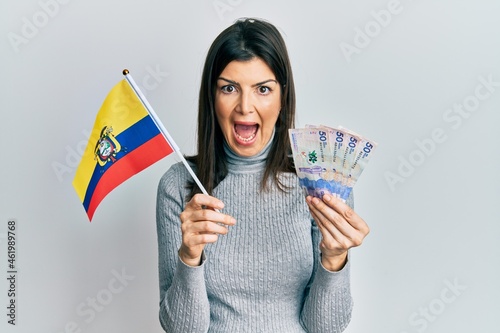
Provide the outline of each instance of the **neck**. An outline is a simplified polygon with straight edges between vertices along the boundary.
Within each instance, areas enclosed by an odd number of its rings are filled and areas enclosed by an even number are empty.
[[[224,143],[224,150],[226,154],[228,169],[231,172],[237,171],[238,172],[252,172],[262,170],[265,168],[267,157],[271,148],[274,136],[274,132],[269,141],[266,145],[260,152],[255,155],[247,157],[241,156],[236,154],[229,146],[225,140]]]

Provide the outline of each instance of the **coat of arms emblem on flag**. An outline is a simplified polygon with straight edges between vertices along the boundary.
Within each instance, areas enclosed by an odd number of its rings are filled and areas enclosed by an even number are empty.
[[[104,166],[108,161],[115,162],[116,160],[116,155],[121,149],[121,145],[113,134],[112,135],[113,129],[111,126],[105,126],[101,131],[100,138],[99,138],[95,147],[94,152],[95,157],[99,164],[99,165]]]

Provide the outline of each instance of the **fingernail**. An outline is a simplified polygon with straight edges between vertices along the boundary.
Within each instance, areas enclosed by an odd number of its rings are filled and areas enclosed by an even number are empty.
[[[330,201],[332,198],[330,195],[326,194],[324,196],[323,194],[323,199],[326,201]]]

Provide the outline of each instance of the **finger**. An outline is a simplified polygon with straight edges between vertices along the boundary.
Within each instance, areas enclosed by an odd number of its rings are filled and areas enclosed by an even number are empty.
[[[187,203],[186,208],[198,209],[209,208],[221,210],[224,206],[224,203],[220,200],[212,196],[211,196],[204,194],[195,194],[192,199]]]
[[[327,230],[331,231],[333,227],[339,231],[346,236],[352,235],[355,230],[341,215],[334,210],[328,206],[321,200],[319,198],[313,197],[308,201],[310,208],[315,214]]]
[[[214,197],[203,194],[196,194],[186,205],[184,211],[180,214],[180,218],[183,224],[189,221],[197,222],[202,221],[211,221],[229,226],[235,224],[235,219],[229,215],[220,213],[219,209],[222,209],[224,206],[223,202],[218,199]],[[206,209],[207,207],[213,209]]]
[[[215,233],[218,234],[222,234],[224,235],[228,233],[228,228],[223,225],[208,221],[192,223],[191,224],[186,231],[191,233],[194,234],[211,234]]]
[[[347,205],[344,201],[339,198],[329,195],[324,195],[322,199],[326,206],[330,207],[341,216],[346,221],[356,229],[362,231],[367,231],[367,226],[365,221],[358,215],[354,211],[351,207]]]
[[[208,209],[201,209],[195,211],[190,214],[190,220],[194,222],[202,222],[206,221],[210,222],[219,223],[230,226],[235,224],[236,220],[232,216]]]
[[[215,213],[223,217],[220,219],[215,218],[212,220],[207,220],[206,218],[199,220],[194,219],[184,220],[181,224],[181,230],[183,235],[194,235],[208,233],[213,233],[224,234],[224,235],[228,233],[228,226],[232,226],[236,223],[235,219],[228,215],[217,213]],[[209,212],[216,212],[208,210],[206,210]]]
[[[347,231],[350,229],[345,229],[346,225],[342,222],[345,221],[356,230],[360,231],[361,233],[366,234],[370,231],[365,221],[354,212],[354,210],[345,203],[339,198],[334,197],[329,195],[324,195],[322,200],[316,198],[312,198],[313,206],[322,211],[323,215],[335,222],[338,223],[338,227],[343,231]]]
[[[311,210],[311,214],[316,222],[317,225],[322,235],[323,240],[331,241],[335,239],[334,235],[338,236],[339,231],[337,230],[332,230],[335,229],[331,224],[328,229],[327,227],[324,223],[324,218],[320,217],[321,213],[317,213]]]
[[[317,210],[312,206],[311,213],[317,224],[321,232],[323,237],[323,241],[328,244],[330,244],[334,241],[338,243],[345,243],[346,236],[333,224],[323,215],[322,215],[321,211]]]
[[[206,244],[211,243],[215,243],[218,239],[218,234],[210,233],[206,234],[199,234],[193,235],[185,239],[183,242],[188,248]]]
[[[360,245],[362,241],[363,237],[358,231],[355,231],[346,235],[337,229],[334,224],[330,223],[320,212],[318,213],[311,212],[312,216],[313,216],[317,223],[322,235],[322,239],[320,244],[323,251],[328,251],[324,253],[327,253],[333,251],[342,253],[351,248]],[[350,229],[354,230],[353,228]]]
[[[331,234],[334,239],[342,248],[347,249],[352,247],[361,245],[365,237],[368,233],[368,229],[367,225],[362,231],[355,228],[341,215],[334,210],[325,205],[322,201],[317,198],[308,198],[308,202],[310,203],[311,210],[323,226],[324,230]],[[325,237],[324,241],[327,245],[328,241]],[[324,237],[325,233],[322,233]]]

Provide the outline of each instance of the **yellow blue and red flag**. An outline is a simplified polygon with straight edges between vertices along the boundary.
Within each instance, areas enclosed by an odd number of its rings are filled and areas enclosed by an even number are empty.
[[[107,194],[123,182],[174,151],[129,83],[124,79],[114,86],[107,96],[97,115],[89,141],[73,180],[73,185],[91,221],[97,207]]]

